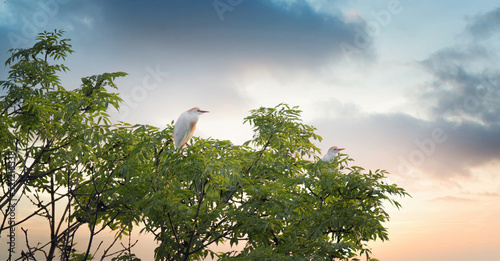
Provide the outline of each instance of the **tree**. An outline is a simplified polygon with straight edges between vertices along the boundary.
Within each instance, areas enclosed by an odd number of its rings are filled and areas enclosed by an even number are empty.
[[[109,105],[116,107],[121,100],[117,94],[107,92],[106,87],[116,88],[114,81],[117,77],[126,76],[124,72],[108,73],[82,78],[82,86],[74,90],[66,90],[61,84],[58,73],[69,71],[65,65],[55,63],[73,52],[68,39],[62,39],[63,31],[40,33],[32,48],[10,50],[11,56],[5,63],[10,68],[7,80],[0,82],[6,94],[0,97],[0,152],[2,173],[0,183],[3,193],[0,197],[0,209],[3,215],[0,225],[0,233],[22,226],[25,221],[37,218],[45,219],[48,225],[49,241],[31,247],[28,242],[28,229],[23,229],[28,247],[27,252],[22,252],[22,258],[27,260],[34,259],[36,253],[42,253],[48,261],[56,257],[56,250],[60,250],[62,259],[67,260],[74,251],[73,235],[81,225],[88,223],[91,231],[88,249],[92,246],[92,237],[97,233],[93,217],[100,211],[98,197],[105,185],[96,182],[95,169],[112,168],[113,159],[105,158],[111,148],[100,145],[108,144],[113,132],[106,111]],[[31,214],[16,222],[7,222],[9,216],[13,215],[14,206],[23,199],[23,207],[34,210]],[[68,219],[72,214],[72,204],[81,206],[86,209],[85,217]],[[94,198],[87,198],[82,194],[83,188],[93,187]],[[58,215],[58,208],[62,209],[62,214]],[[88,250],[84,256],[90,255]],[[26,207],[31,202],[32,207]]]
[[[108,92],[106,88],[117,88],[114,82],[117,77],[125,76],[124,72],[110,73],[82,78],[82,86],[74,90],[64,90],[57,74],[69,70],[63,65],[54,63],[72,52],[67,39],[61,39],[63,31],[41,33],[35,46],[27,49],[13,49],[5,65],[10,66],[9,79],[0,83],[7,92],[0,101],[0,153],[2,168],[0,206],[3,216],[0,232],[23,225],[25,220],[39,217],[48,221],[49,241],[32,246],[28,243],[28,230],[23,228],[29,253],[23,253],[22,259],[29,260],[37,253],[43,253],[48,261],[60,254],[62,260],[86,260],[94,258],[96,236],[105,229],[116,231],[114,244],[142,223],[144,232],[152,233],[158,243],[155,253],[156,260],[201,260],[209,255],[224,260],[330,260],[351,258],[360,253],[370,254],[367,241],[389,238],[383,223],[390,219],[382,204],[387,201],[399,208],[400,204],[392,197],[408,195],[403,188],[384,182],[385,170],[367,171],[360,167],[348,166],[351,159],[344,155],[331,162],[320,161],[317,156],[320,152],[313,142],[322,140],[313,127],[301,122],[299,109],[283,104],[270,108],[256,108],[243,122],[252,125],[254,137],[240,146],[226,140],[193,138],[191,146],[177,151],[172,142],[173,122],[162,129],[147,125],[123,123],[111,124],[107,111],[110,104],[117,109],[121,100],[117,94]],[[33,213],[14,224],[7,222],[17,195],[32,202]],[[108,246],[100,259],[113,256],[113,260],[139,260],[130,250],[133,243],[112,254]],[[83,227],[88,228],[89,236],[82,253],[75,252],[74,232]],[[244,246],[241,251],[216,252],[214,246],[223,243]],[[62,208],[62,214],[57,215],[56,208]],[[42,195],[49,195],[48,202]]]
[[[389,238],[383,223],[390,219],[382,203],[387,200],[399,208],[400,204],[392,199],[391,195],[408,195],[403,189],[383,181],[386,172],[381,170],[364,172],[362,167],[347,167],[349,157],[332,163],[320,161],[314,155],[320,151],[310,140],[320,140],[313,127],[303,124],[300,119],[300,112],[297,108],[281,104],[273,108],[259,108],[244,120],[252,125],[255,133],[253,139],[240,146],[234,145],[229,141],[195,138],[193,144],[181,152],[174,148],[172,142],[172,124],[161,130],[148,126],[128,126],[121,139],[133,141],[128,148],[128,157],[118,169],[120,174],[115,181],[120,185],[103,197],[106,205],[117,201],[125,204],[120,208],[137,213],[132,215],[145,224],[145,230],[154,234],[159,245],[155,252],[156,260],[198,260],[210,255],[223,259],[318,260],[346,259],[360,253],[370,254],[366,244],[370,240]],[[245,244],[244,250],[218,253],[208,246],[222,243]]]

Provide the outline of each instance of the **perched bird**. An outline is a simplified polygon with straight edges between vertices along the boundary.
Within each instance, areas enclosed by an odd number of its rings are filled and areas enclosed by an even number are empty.
[[[336,146],[334,146],[330,148],[327,153],[322,159],[324,161],[332,161],[337,155],[339,151],[344,150],[344,148],[339,148]]]
[[[177,120],[174,127],[174,138],[175,148],[178,149],[182,147],[183,145],[187,143],[192,136],[196,127],[198,121],[199,115],[204,113],[208,113],[208,111],[204,111],[197,107],[194,107],[189,110],[182,113]]]

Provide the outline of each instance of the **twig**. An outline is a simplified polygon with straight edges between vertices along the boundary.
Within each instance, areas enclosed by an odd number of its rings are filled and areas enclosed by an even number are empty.
[[[29,244],[28,237],[28,233],[27,235],[28,230],[21,227],[21,230],[24,232],[25,236],[26,239],[25,239],[28,252],[28,254],[25,254],[20,257],[24,260],[29,260],[29,258],[31,258],[36,261],[36,259],[34,255],[31,250],[31,248]]]

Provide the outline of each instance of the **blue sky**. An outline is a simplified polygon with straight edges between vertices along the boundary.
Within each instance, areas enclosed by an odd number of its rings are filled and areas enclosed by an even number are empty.
[[[390,210],[394,219],[389,223],[391,242],[374,243],[374,254],[384,260],[471,260],[492,260],[494,247],[500,244],[493,231],[500,232],[495,216],[499,215],[500,181],[498,170],[500,155],[500,73],[498,64],[500,51],[500,2],[496,1],[296,0],[141,1],[77,1],[73,0],[17,1],[7,0],[0,4],[0,59],[8,58],[7,49],[27,47],[34,43],[35,33],[45,30],[64,29],[76,52],[64,62],[72,71],[61,77],[67,89],[78,87],[81,77],[105,72],[124,71],[130,75],[118,81],[119,91],[125,101],[121,111],[111,114],[115,120],[164,126],[177,118],[180,113],[196,105],[211,112],[200,119],[195,135],[230,140],[239,144],[251,137],[250,127],[241,124],[249,110],[262,106],[274,106],[282,102],[301,107],[305,122],[316,127],[324,140],[318,146],[325,151],[332,145],[346,147],[345,152],[355,159],[357,165],[372,169],[386,169],[391,172],[390,179],[409,190],[413,197],[403,201],[403,211]],[[412,252],[412,249],[428,249],[427,253]],[[7,70],[0,70],[0,77],[5,78]],[[473,232],[465,228],[478,227]]]

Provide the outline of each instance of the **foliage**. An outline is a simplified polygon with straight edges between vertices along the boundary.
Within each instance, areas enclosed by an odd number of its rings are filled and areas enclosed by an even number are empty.
[[[347,164],[353,160],[342,154],[332,162],[320,161],[317,156],[320,152],[313,142],[322,140],[313,127],[301,122],[299,109],[283,104],[270,108],[256,108],[243,120],[255,131],[252,139],[239,146],[225,140],[193,138],[192,145],[182,150],[175,149],[172,143],[173,124],[169,124],[163,129],[147,125],[123,123],[112,124],[106,111],[110,104],[117,109],[121,100],[117,94],[108,92],[106,88],[116,88],[115,79],[126,74],[121,72],[84,77],[80,89],[64,90],[56,73],[69,70],[62,64],[52,64],[72,52],[67,38],[60,40],[62,32],[41,33],[33,48],[11,50],[12,55],[5,64],[10,67],[8,80],[0,83],[7,92],[0,100],[0,157],[7,159],[13,155],[17,176],[14,185],[8,183],[7,160],[2,161],[1,186],[4,192],[0,204],[4,217],[0,232],[9,228],[5,221],[13,195],[21,194],[33,203],[35,216],[41,216],[49,221],[50,242],[42,247],[29,247],[33,251],[44,252],[47,259],[53,259],[58,248],[62,259],[91,259],[93,237],[106,229],[114,230],[117,240],[142,224],[144,232],[152,233],[158,243],[155,253],[156,260],[200,260],[209,256],[223,260],[319,260],[348,259],[360,254],[370,254],[367,242],[378,239],[387,240],[389,235],[383,224],[390,219],[382,204],[389,202],[399,208],[400,204],[392,197],[409,195],[403,189],[383,181],[388,172],[382,170],[370,171]],[[84,254],[74,254],[74,232],[84,225],[91,232]],[[129,251],[133,244],[116,255],[112,260],[140,260]],[[243,245],[242,251],[214,252],[218,244]],[[63,214],[56,218],[55,208],[62,203]],[[48,204],[40,198],[47,194],[51,196]],[[102,258],[112,256],[107,248]]]
[[[127,146],[127,159],[118,169],[117,184],[103,200],[109,204],[116,202],[126,203],[120,209],[129,209],[136,221],[145,224],[145,230],[154,234],[160,246],[155,250],[156,260],[200,260],[210,255],[225,259],[319,260],[346,259],[360,253],[369,253],[366,242],[377,239],[388,240],[387,231],[383,225],[389,218],[383,207],[383,202],[388,201],[400,208],[399,202],[392,200],[391,195],[406,195],[405,191],[393,184],[386,184],[383,180],[387,172],[380,170],[365,172],[362,167],[347,167],[348,158],[333,162],[309,161],[319,151],[310,140],[321,139],[314,132],[314,128],[301,122],[299,109],[282,104],[272,108],[259,108],[244,120],[252,125],[255,133],[254,138],[240,147],[228,141],[195,138],[193,144],[181,152],[174,148],[172,142],[172,124],[163,130],[143,125],[123,125],[120,140],[132,141]],[[223,243],[246,245],[241,252],[216,253],[211,246]]]
[[[61,84],[58,73],[70,70],[64,65],[55,63],[73,52],[68,39],[61,39],[64,31],[42,32],[33,47],[24,49],[10,49],[11,56],[4,64],[10,68],[7,80],[0,82],[6,94],[0,97],[0,157],[7,160],[1,160],[2,177],[0,183],[3,193],[0,197],[0,206],[3,216],[0,233],[11,227],[5,222],[14,199],[25,198],[26,203],[32,202],[33,207],[23,206],[34,211],[15,225],[20,225],[28,219],[41,217],[48,220],[50,235],[50,241],[43,246],[48,246],[48,250],[43,252],[47,260],[55,258],[56,249],[60,249],[67,258],[71,252],[73,235],[78,228],[89,220],[81,220],[61,226],[71,213],[70,203],[78,204],[87,207],[86,215],[90,216],[99,211],[95,207],[95,201],[89,201],[80,193],[89,183],[97,193],[103,185],[95,182],[96,169],[112,168],[113,159],[103,157],[109,153],[107,145],[112,135],[109,117],[106,111],[110,104],[117,108],[121,100],[116,93],[108,93],[107,87],[116,88],[114,81],[117,77],[126,76],[124,72],[108,73],[82,78],[82,87],[72,90],[66,90]],[[27,247],[34,252],[41,251],[44,247]],[[57,217],[57,202],[64,214]],[[9,171],[11,166],[16,174],[10,178]],[[95,228],[90,224],[93,236]],[[44,199],[44,195],[49,195],[49,200]],[[89,249],[92,240],[88,242]]]
[[[93,259],[92,255],[88,255],[84,253],[72,253],[70,256],[69,261],[82,261],[91,260]]]

